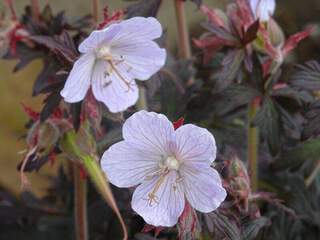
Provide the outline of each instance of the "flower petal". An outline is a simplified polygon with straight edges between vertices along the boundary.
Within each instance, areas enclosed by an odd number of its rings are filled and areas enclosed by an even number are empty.
[[[147,112],[143,110],[134,114],[129,118],[126,121],[123,126],[123,136],[125,140],[133,145],[142,151],[147,152],[151,154],[156,154],[165,157],[169,154],[171,154],[171,147],[174,131],[172,123],[168,120],[166,116],[152,112]]]
[[[103,170],[106,174],[110,182],[118,187],[131,187],[139,184],[148,176],[150,176],[156,172],[159,168],[159,162],[161,161],[161,157],[154,155],[150,155],[136,149],[131,145],[124,141],[120,141],[122,142],[117,143],[112,146],[104,153],[102,157],[101,164]]]
[[[225,199],[227,194],[225,190],[222,186],[221,180],[219,175],[217,171],[210,167],[202,168],[197,168],[189,167],[183,164],[181,171],[182,180],[181,184],[183,187],[184,192],[188,201],[192,207],[201,212],[207,213],[217,209],[220,205]]]
[[[192,124],[187,124],[182,126],[175,131],[175,153],[177,158],[187,164],[195,166],[201,165],[208,166],[215,160],[216,156],[216,147],[215,140],[212,134],[207,130],[203,128],[196,126]]]
[[[65,101],[71,103],[78,102],[82,100],[85,96],[90,86],[92,70],[94,65],[95,60],[95,56],[92,54],[84,54],[76,61],[67,79],[64,87],[61,92],[61,94]]]
[[[96,30],[92,31],[90,35],[80,44],[78,50],[82,53],[86,53],[91,52],[96,50],[104,44],[108,44],[120,31],[122,27],[118,24],[113,24],[102,30]]]
[[[262,21],[268,21],[271,15],[272,16],[274,14],[276,6],[275,0],[250,0],[250,5],[254,15],[255,15],[255,17],[260,19]]]
[[[156,199],[157,202],[150,202],[148,199],[148,194],[154,190],[156,184],[160,177],[155,177],[151,180],[143,183],[139,186],[138,186],[133,195],[132,202],[132,208],[141,216],[142,216],[146,223],[150,224],[154,226],[162,226],[169,227],[174,226],[177,222],[179,217],[182,213],[185,205],[184,195],[180,185],[176,183],[177,175],[175,171],[171,171],[166,177],[155,194],[157,198]]]
[[[158,20],[156,18],[150,17],[147,18],[143,17],[134,17],[120,22],[119,25],[121,26],[121,30],[117,35],[117,36],[113,38],[112,43],[120,42],[125,43],[127,43],[133,41],[137,41],[141,42],[156,39],[160,37],[162,33],[162,27]]]
[[[131,78],[142,80],[146,80],[150,78],[154,74],[160,70],[164,66],[166,59],[166,53],[165,49],[160,48],[156,43],[152,41],[145,40],[142,42],[137,42],[133,41],[124,43],[117,43],[112,46],[112,53],[119,56],[122,59],[119,65],[133,77]]]
[[[92,76],[92,87],[93,93],[96,99],[103,102],[109,109],[113,113],[124,111],[129,107],[134,105],[138,99],[138,88],[134,80],[125,72],[121,71],[121,69],[111,70],[107,63],[101,60],[96,62]]]

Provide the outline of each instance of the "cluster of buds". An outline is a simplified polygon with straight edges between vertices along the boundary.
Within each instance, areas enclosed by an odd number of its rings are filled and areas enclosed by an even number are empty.
[[[232,49],[245,49],[245,55],[243,58],[244,65],[250,73],[252,70],[252,61],[251,57],[253,50],[257,51],[264,56],[263,60],[264,76],[274,73],[283,62],[285,57],[295,48],[300,41],[309,36],[312,32],[312,28],[309,28],[304,31],[295,34],[286,40],[283,31],[272,17],[275,9],[275,0],[269,0],[259,1],[253,0],[249,1],[245,0],[236,0],[235,2],[228,5],[225,13],[218,9],[210,9],[202,3],[201,10],[208,17],[208,21],[204,27],[209,31],[198,39],[194,39],[195,45],[204,50],[204,63],[208,62],[213,56],[218,51],[225,47]]]

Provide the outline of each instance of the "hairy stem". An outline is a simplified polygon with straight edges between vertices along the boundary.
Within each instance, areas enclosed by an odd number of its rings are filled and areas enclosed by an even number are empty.
[[[37,21],[39,20],[40,13],[40,9],[39,0],[30,0],[31,7],[31,11],[33,19]]]
[[[250,178],[252,190],[253,192],[257,190],[258,186],[258,149],[259,135],[258,128],[256,127],[252,127],[251,125],[254,118],[255,117],[259,107],[259,102],[255,99],[249,104],[248,109],[248,117],[247,138],[248,144],[247,148],[248,168],[250,174]]]
[[[309,187],[315,179],[320,171],[320,160],[318,160],[318,162],[316,166],[313,170],[309,177],[305,180],[305,183],[307,187]]]
[[[74,190],[74,212],[76,240],[87,240],[89,239],[88,234],[87,211],[87,180],[82,178],[80,170],[79,165],[75,164],[73,164],[73,168]]]
[[[189,38],[189,34],[186,19],[184,4],[184,0],[173,0],[175,1],[175,5],[176,19],[178,27],[178,45],[180,57],[183,59],[191,59],[191,48]],[[195,79],[191,78],[188,81],[187,85],[189,86],[193,85]]]
[[[96,25],[99,21],[100,11],[100,0],[92,0],[92,11],[93,19]]]

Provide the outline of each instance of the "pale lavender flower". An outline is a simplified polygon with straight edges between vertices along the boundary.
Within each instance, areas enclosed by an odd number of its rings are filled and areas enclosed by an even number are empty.
[[[249,0],[252,11],[255,17],[260,19],[260,21],[265,22],[269,21],[270,15],[271,17],[274,13],[275,12],[276,4],[275,0]]]
[[[76,61],[69,75],[61,94],[66,102],[72,103],[81,101],[85,96],[91,85],[95,98],[105,104],[111,112],[120,112],[135,104],[138,98],[138,90],[135,79],[142,80],[147,80],[154,74],[164,65],[166,57],[166,51],[158,46],[153,40],[159,38],[162,33],[162,28],[159,22],[154,18],[136,17],[112,24],[102,30],[96,30],[91,33],[89,37],[80,44],[79,50],[82,54],[80,58]]]
[[[123,125],[123,136],[124,140],[111,146],[104,154],[102,158],[102,167],[111,183],[119,187],[132,187],[137,186],[133,194],[132,207],[149,224],[156,226],[172,226],[176,224],[185,206],[185,201],[189,202],[192,207],[201,212],[208,213],[219,207],[226,197],[226,192],[222,185],[219,173],[210,166],[216,157],[216,146],[214,138],[211,133],[204,129],[191,124],[186,124],[175,130],[172,123],[163,115],[152,112],[141,111],[132,115]]]

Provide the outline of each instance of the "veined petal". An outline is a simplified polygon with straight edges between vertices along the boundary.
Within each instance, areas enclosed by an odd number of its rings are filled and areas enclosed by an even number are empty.
[[[92,52],[99,49],[102,45],[108,44],[120,31],[122,27],[118,24],[113,24],[101,30],[96,30],[92,31],[90,35],[80,44],[78,49],[81,53],[85,53]]]
[[[117,36],[112,39],[112,44],[121,42],[123,43],[127,43],[133,41],[137,41],[141,42],[156,39],[160,37],[162,33],[162,27],[158,20],[156,18],[150,17],[147,18],[143,17],[134,17],[129,19],[128,19],[121,22],[118,24],[121,26],[121,30],[117,35]]]
[[[160,48],[156,43],[152,41],[145,40],[142,42],[137,42],[133,41],[125,43],[115,43],[112,47],[112,53],[121,56],[122,60],[119,65],[133,77],[131,78],[142,80],[146,80],[150,78],[154,74],[160,70],[164,66],[166,59],[166,53],[165,49]]]
[[[275,0],[250,0],[250,5],[254,15],[255,15],[255,17],[260,19],[262,21],[268,21],[269,19],[274,13],[276,6]]]
[[[177,222],[179,217],[182,213],[184,208],[185,202],[184,195],[180,185],[176,183],[177,175],[175,171],[171,171],[164,179],[159,188],[156,192],[154,201],[150,202],[149,195],[154,189],[156,185],[159,180],[159,177],[155,177],[151,180],[145,182],[138,186],[133,195],[132,202],[132,208],[149,224],[156,226],[162,226],[169,227],[174,226]]]
[[[216,145],[215,140],[212,134],[207,130],[203,128],[196,126],[192,124],[187,124],[178,128],[175,132],[175,152],[176,156],[179,160],[184,162],[184,164],[195,166],[201,165],[202,166],[209,166],[215,160],[216,156]]]
[[[227,194],[225,190],[222,186],[221,180],[219,175],[217,171],[210,167],[202,168],[195,168],[184,165],[181,170],[182,181],[181,184],[183,188],[185,194],[188,201],[192,207],[201,212],[207,213],[217,209],[220,205],[225,199]]]
[[[134,145],[131,145],[122,140],[121,142],[117,143],[112,146],[104,153],[102,157],[101,164],[103,170],[106,174],[110,182],[118,187],[131,187],[139,184],[148,176],[152,176],[159,168],[159,162],[161,161],[161,157],[154,155],[150,155],[142,151],[135,149]]]
[[[129,107],[134,105],[138,99],[138,88],[134,80],[124,71],[118,68],[113,68],[105,61],[100,60],[96,62],[92,75],[92,87],[93,93],[97,100],[102,101],[108,108],[112,112],[118,112],[125,111]]]
[[[61,92],[61,96],[63,97],[66,102],[72,103],[81,101],[85,96],[90,86],[92,70],[93,70],[95,60],[95,56],[92,54],[84,54],[76,61],[67,79],[64,87]]]
[[[133,145],[142,151],[144,151],[154,155],[159,155],[165,157],[171,153],[171,147],[174,131],[172,123],[168,120],[166,116],[152,112],[147,112],[143,110],[132,115],[131,117],[127,119],[123,126],[123,136],[125,140]]]

